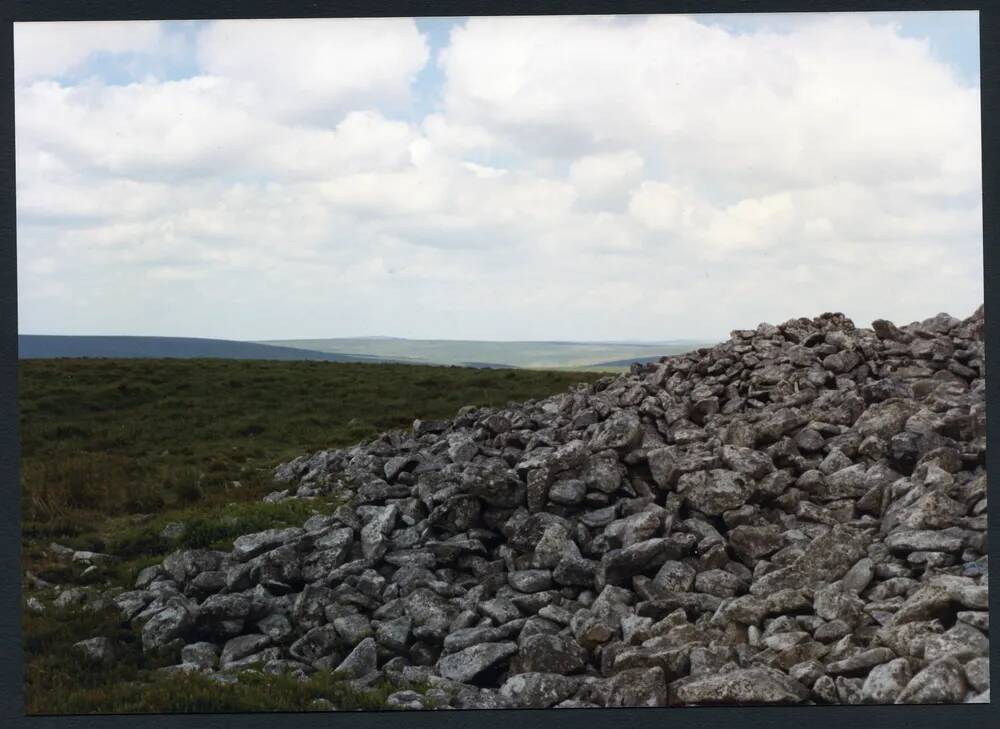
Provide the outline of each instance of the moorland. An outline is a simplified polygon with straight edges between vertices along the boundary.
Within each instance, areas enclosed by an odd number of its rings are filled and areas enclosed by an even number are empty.
[[[44,612],[23,611],[26,711],[31,714],[69,713],[303,710],[316,697],[333,698],[341,708],[378,708],[385,697],[378,687],[360,694],[344,687],[327,674],[305,683],[274,677],[265,693],[248,682],[224,687],[197,676],[164,676],[151,683],[144,679],[177,657],[143,655],[137,633],[123,622],[113,606],[90,605],[90,609],[54,605],[51,596],[68,588],[131,587],[139,570],[179,548],[211,547],[230,548],[234,537],[257,530],[302,523],[313,511],[335,506],[324,502],[265,503],[260,498],[275,487],[270,476],[275,465],[305,452],[357,443],[387,430],[408,427],[416,418],[448,418],[464,405],[498,406],[562,392],[574,383],[597,380],[599,373],[429,367],[412,365],[186,359],[38,359],[19,362],[19,396],[21,451],[23,598],[43,597]],[[96,666],[82,663],[72,647],[84,635],[112,636],[125,650],[113,663]],[[90,565],[62,557],[50,545],[114,555],[116,560]],[[182,537],[166,536],[177,523],[184,526]]]

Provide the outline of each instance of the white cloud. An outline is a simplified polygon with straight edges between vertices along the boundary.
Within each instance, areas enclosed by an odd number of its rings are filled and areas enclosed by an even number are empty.
[[[634,218],[652,230],[676,234],[700,229],[709,223],[711,212],[711,206],[690,189],[659,181],[644,181],[637,188],[630,198],[629,211]]]
[[[267,121],[256,118],[232,104],[230,89],[219,79],[201,77],[179,81],[138,83],[125,86],[82,85],[62,86],[52,82],[40,82],[16,91],[16,124],[18,148],[29,152],[35,147],[61,156],[76,170],[103,176],[158,179],[187,175],[219,175],[236,166],[244,153],[273,129]]]
[[[153,51],[161,45],[163,40],[162,24],[157,21],[75,22],[19,22],[14,24],[15,79],[19,82],[34,78],[63,74],[72,71],[98,51],[110,53]]]
[[[273,114],[293,118],[307,115],[321,122],[337,119],[348,108],[364,108],[375,102],[399,105],[409,100],[410,83],[430,58],[427,44],[411,18],[350,18],[346,19],[299,19],[266,21],[240,20],[214,21],[199,35],[198,57],[205,73],[227,79],[252,89],[251,97],[256,113],[265,116]]]
[[[853,15],[805,18],[787,33],[732,34],[685,17],[474,18],[452,32],[450,46],[439,54],[441,99],[417,97],[436,91],[414,78],[431,61],[427,42],[410,19],[359,21],[228,21],[210,24],[198,37],[199,72],[191,78],[118,85],[23,79],[16,90],[19,244],[22,331],[132,332],[252,338],[368,334],[439,337],[608,339],[720,336],[737,327],[840,308],[864,324],[878,316],[907,320],[946,310],[964,316],[982,300],[979,91],[962,86],[925,45]],[[90,31],[76,45],[101,51],[100,35]]]
[[[50,82],[38,83],[18,91],[16,115],[19,157],[28,165],[54,164],[53,159],[93,174],[154,181],[245,175],[262,176],[274,179],[326,178],[333,173],[397,168],[409,160],[409,146],[418,137],[407,123],[389,120],[374,110],[351,111],[328,129],[283,124],[258,116],[234,103],[231,88],[218,78],[202,77],[183,81],[134,83],[126,86],[92,86],[64,87]]]
[[[595,149],[634,148],[660,175],[682,177],[690,183],[727,192],[730,197],[845,178],[877,183],[914,177],[961,176],[964,187],[978,175],[978,90],[962,87],[921,41],[901,38],[888,27],[872,25],[860,15],[820,16],[804,20],[798,31],[782,35],[765,33],[736,36],[681,16],[614,19],[574,18],[472,18],[454,38],[442,62],[448,77],[444,104],[449,116],[461,123],[481,126],[537,154],[576,157]]]
[[[631,188],[640,181],[644,163],[642,157],[633,150],[626,150],[622,152],[583,156],[573,162],[569,170],[569,179],[578,191],[582,201],[597,208],[619,208],[626,202]]]

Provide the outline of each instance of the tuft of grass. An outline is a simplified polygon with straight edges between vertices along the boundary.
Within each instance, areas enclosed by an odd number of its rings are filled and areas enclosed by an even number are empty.
[[[219,683],[200,673],[153,676],[142,682],[124,680],[113,685],[106,682],[87,687],[74,688],[59,696],[52,705],[32,714],[148,713],[293,712],[328,710],[312,704],[318,699],[326,699],[339,711],[370,710],[385,710],[387,697],[397,689],[386,683],[367,689],[357,689],[329,672],[317,672],[303,681],[288,675],[267,675],[254,671],[243,671],[239,676],[239,682],[231,684]]]
[[[142,654],[138,631],[125,623],[113,608],[99,610],[59,609],[49,605],[44,614],[38,615],[25,611],[22,619],[25,665],[26,712],[30,714],[61,713],[74,701],[73,696],[97,696],[108,687],[122,685],[141,677],[145,671],[169,663],[175,656],[147,657]],[[109,637],[122,647],[115,661],[106,665],[87,662],[71,647],[78,641],[97,636]]]
[[[242,671],[237,684],[221,684],[202,674],[164,674],[155,672],[157,668],[178,663],[178,653],[157,655],[143,654],[138,630],[124,623],[112,609],[95,611],[61,610],[50,607],[44,615],[24,614],[26,673],[26,713],[33,715],[113,713],[156,713],[272,711],[308,711],[314,699],[327,699],[339,710],[384,710],[386,698],[396,689],[386,682],[360,691],[330,671],[317,672],[302,682],[290,675],[265,675],[255,671]],[[113,662],[102,664],[87,662],[71,647],[84,637],[107,636],[119,645],[119,653]]]

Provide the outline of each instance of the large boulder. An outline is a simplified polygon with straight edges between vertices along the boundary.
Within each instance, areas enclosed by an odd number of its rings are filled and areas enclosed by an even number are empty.
[[[726,511],[737,509],[743,506],[751,496],[752,489],[745,476],[736,472],[719,469],[684,474],[680,477],[677,491],[683,495],[687,504],[705,514],[716,517]]]

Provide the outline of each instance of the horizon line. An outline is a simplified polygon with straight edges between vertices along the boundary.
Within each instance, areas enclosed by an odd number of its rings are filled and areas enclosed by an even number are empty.
[[[368,335],[329,337],[299,337],[283,339],[232,339],[220,337],[185,335],[107,334],[60,334],[25,332],[18,331],[17,336],[34,337],[146,338],[157,339],[192,339],[253,344],[259,344],[264,346],[282,344],[290,342],[311,342],[357,340],[387,340],[425,342],[498,343],[505,344],[593,344],[643,346],[654,347],[682,343],[710,343],[717,340],[713,338],[683,338],[659,340],[620,339],[616,340],[588,339],[477,339],[414,337],[406,337],[382,335]]]

